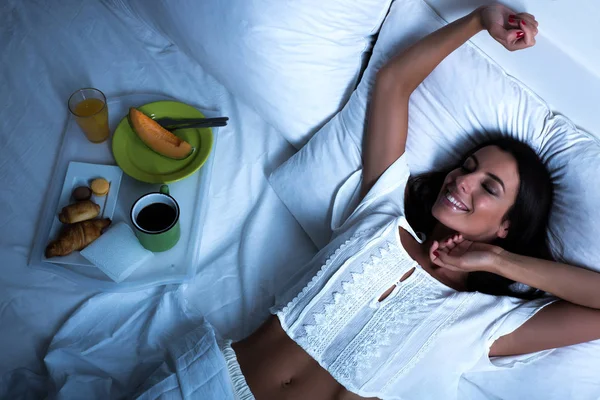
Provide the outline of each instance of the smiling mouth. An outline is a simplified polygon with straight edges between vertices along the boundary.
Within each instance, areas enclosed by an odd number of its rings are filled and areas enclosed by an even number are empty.
[[[446,189],[446,191],[442,198],[442,202],[447,206],[455,210],[463,211],[465,212],[469,211],[468,207],[456,197],[452,195],[450,191]]]

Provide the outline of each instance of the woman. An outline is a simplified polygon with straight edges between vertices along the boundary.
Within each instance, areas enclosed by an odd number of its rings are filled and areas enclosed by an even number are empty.
[[[533,46],[538,24],[530,14],[516,14],[500,4],[479,9],[433,33],[390,61],[379,71],[372,98],[363,167],[362,202],[336,230],[333,239],[298,276],[292,278],[290,288],[281,296],[272,316],[258,331],[238,343],[222,342],[219,347],[225,359],[235,398],[280,399],[351,399],[371,396],[381,398],[456,398],[460,375],[489,365],[489,356],[519,355],[600,338],[600,274],[540,258],[549,256],[544,240],[553,191],[548,173],[532,150],[514,140],[502,139],[482,145],[470,153],[459,167],[450,171],[410,179],[404,155],[407,134],[408,104],[411,93],[446,56],[484,28],[510,51]],[[511,283],[516,281],[565,300],[556,302],[542,296],[525,303],[516,297],[535,298],[537,293],[513,291]],[[413,232],[413,226],[427,235],[425,242]]]

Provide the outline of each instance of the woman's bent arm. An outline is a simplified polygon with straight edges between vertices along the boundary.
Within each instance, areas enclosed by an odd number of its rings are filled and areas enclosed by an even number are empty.
[[[552,294],[563,300],[547,306],[513,332],[498,339],[491,348],[491,355],[511,355],[529,353],[542,350],[576,344],[600,338],[600,273],[566,264],[519,255],[505,251],[497,246],[464,240],[460,234],[451,250],[441,247],[435,243],[432,247],[432,261],[441,267],[463,272],[484,271],[491,272]],[[433,254],[436,249],[437,256]]]
[[[566,264],[519,255],[505,251],[500,254],[491,271],[507,278],[550,293],[559,298],[578,305],[595,309],[600,309],[600,273]]]
[[[505,355],[529,353],[546,349],[561,347],[600,339],[600,274],[589,270],[561,263],[533,258],[505,252],[499,257],[500,261],[496,264],[498,273],[508,278],[548,292],[564,300],[545,307],[518,329],[511,333],[498,339],[491,348],[491,355]]]
[[[520,327],[510,334],[501,337],[494,342],[490,350],[490,356],[503,356],[524,354],[586,342],[600,339],[600,310],[580,306],[563,301],[559,301],[545,307]]]

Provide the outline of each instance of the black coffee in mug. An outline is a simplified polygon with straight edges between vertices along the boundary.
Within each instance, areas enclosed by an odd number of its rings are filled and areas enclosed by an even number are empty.
[[[140,228],[146,231],[153,232],[159,232],[168,228],[174,221],[176,217],[176,210],[168,204],[160,203],[153,203],[143,208],[139,213],[136,219],[136,222]]]

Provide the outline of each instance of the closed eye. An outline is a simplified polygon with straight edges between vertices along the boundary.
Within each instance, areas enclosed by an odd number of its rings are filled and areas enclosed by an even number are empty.
[[[467,166],[470,162],[468,160],[459,168],[465,173],[470,173],[474,172],[477,168],[477,164],[476,162],[474,167]],[[486,183],[483,183],[482,186],[483,187],[485,191],[494,196],[498,196],[497,192],[494,187]]]
[[[486,175],[498,183],[502,189],[502,191],[506,192],[506,189],[503,181],[497,176],[491,173],[487,172]],[[470,158],[474,163],[476,169],[479,165],[479,161],[475,155],[474,154],[470,156]]]
[[[484,190],[485,190],[489,193],[495,196],[497,195],[495,191],[488,185],[486,184],[481,185],[483,186]]]

